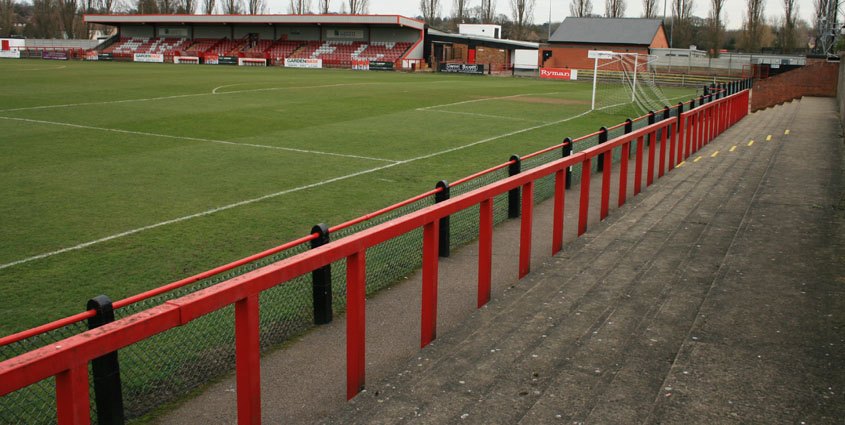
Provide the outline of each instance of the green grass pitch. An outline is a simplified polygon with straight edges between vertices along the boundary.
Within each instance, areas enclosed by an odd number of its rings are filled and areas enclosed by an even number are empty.
[[[508,160],[511,154],[523,155],[634,116],[634,111],[592,112],[571,120],[589,110],[591,83],[500,77],[210,66],[0,60],[0,74],[6,76],[0,98],[0,241],[0,337],[82,311],[88,298],[104,293],[116,301],[306,235],[315,223],[337,224],[433,188],[438,179],[451,181]],[[688,99],[695,92],[688,89],[666,89],[667,97]]]

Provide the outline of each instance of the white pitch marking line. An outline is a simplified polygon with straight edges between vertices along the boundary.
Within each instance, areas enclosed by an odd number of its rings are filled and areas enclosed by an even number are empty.
[[[425,155],[338,177],[315,183],[269,194],[259,197],[215,208],[198,213],[142,227],[73,246],[0,265],[0,270],[36,260],[67,252],[82,249],[97,244],[163,226],[176,223],[264,200],[273,198],[287,194],[344,180],[400,165],[426,159],[494,141],[503,138],[566,122],[586,115],[593,111],[587,111],[565,119],[517,130],[464,145]],[[596,109],[598,110],[622,105],[618,104]]]
[[[515,117],[511,117],[494,115],[477,113],[467,112],[452,111],[435,109],[425,109],[421,111],[427,112],[431,112],[444,113],[464,115],[475,116],[489,118],[512,120],[534,122],[539,122],[544,123],[545,121],[527,119]]]
[[[212,94],[217,94],[217,92],[218,90],[223,88],[236,86],[245,85],[249,83],[238,83],[236,84],[223,85],[218,87],[217,87],[212,90]]]
[[[327,180],[303,186],[269,194],[259,197],[215,208],[198,213],[169,220],[120,233],[84,243],[74,246],[38,255],[6,264],[0,266],[0,270],[35,260],[45,258],[66,252],[77,250],[144,231],[179,222],[212,214],[218,212],[264,200],[299,191],[315,187],[373,172],[398,165],[398,163],[390,164]]]
[[[561,92],[550,92],[546,93],[528,93],[497,97],[475,99],[451,103],[448,104],[434,105],[426,107],[417,108],[418,111],[422,111],[429,110],[437,108],[480,102],[505,99],[525,96],[538,95],[549,95],[558,94]]]
[[[348,83],[313,86],[291,87],[277,87],[254,89],[231,91],[227,91],[216,93],[208,92],[147,98],[118,100],[112,101],[90,102],[71,104],[47,105],[28,107],[16,108],[0,110],[0,112],[8,112],[49,109],[70,107],[100,105],[128,103],[164,100],[205,96],[235,94],[262,91],[308,89],[330,88],[346,86],[381,84],[379,83],[366,82],[368,83]]]
[[[350,158],[395,163],[400,161],[355,155],[318,151],[276,146],[234,142],[221,140],[208,139],[184,136],[178,136],[154,133],[132,131],[128,130],[105,128],[75,124],[31,119],[0,116],[0,119],[69,127],[82,129],[103,131],[144,136],[156,137],[221,144],[279,150],[294,152]]]
[[[55,67],[35,68],[14,69],[9,69],[9,71],[33,71],[52,70],[56,70],[63,69],[67,67],[66,65],[63,65]]]

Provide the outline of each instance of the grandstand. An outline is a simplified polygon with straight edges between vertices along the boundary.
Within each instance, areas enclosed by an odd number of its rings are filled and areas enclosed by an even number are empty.
[[[399,68],[408,60],[421,60],[423,55],[424,23],[397,15],[342,16],[336,15],[270,15],[248,16],[190,15],[85,15],[85,22],[118,27],[118,36],[98,47],[97,52],[111,54],[118,60],[132,60],[135,54],[163,54],[166,62],[173,62],[173,56],[187,56],[200,58],[220,56],[267,59],[268,63],[282,65],[285,58],[318,59],[329,67],[351,67],[353,61],[364,60],[395,63]],[[208,64],[217,62],[209,59]]]

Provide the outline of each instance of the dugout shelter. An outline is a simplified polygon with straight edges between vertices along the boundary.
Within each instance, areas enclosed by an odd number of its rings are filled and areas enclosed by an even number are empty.
[[[258,64],[309,67],[331,67],[352,68],[365,61],[391,64],[390,68],[407,68],[423,59],[424,22],[398,15],[332,15],[85,15],[84,22],[116,27],[117,34],[98,47],[91,59],[133,60],[146,62]]]
[[[621,53],[634,53],[648,55],[652,49],[669,47],[664,27],[661,19],[625,18],[589,18],[567,17],[550,38],[548,43],[541,46],[539,60],[542,67],[566,69],[592,69],[595,61],[589,57],[589,50],[611,51]]]
[[[425,58],[433,68],[437,68],[439,64],[446,63],[477,64],[490,67],[494,70],[537,69],[536,57],[539,44],[530,42],[502,39],[489,36],[474,34],[459,34],[443,32],[430,27],[426,29],[425,46]],[[495,31],[491,33],[498,35]],[[483,27],[479,25],[474,27]]]

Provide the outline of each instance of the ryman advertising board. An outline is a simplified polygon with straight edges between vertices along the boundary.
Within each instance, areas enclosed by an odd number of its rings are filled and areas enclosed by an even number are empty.
[[[540,77],[550,79],[573,80],[577,80],[577,70],[562,69],[540,68]]]

